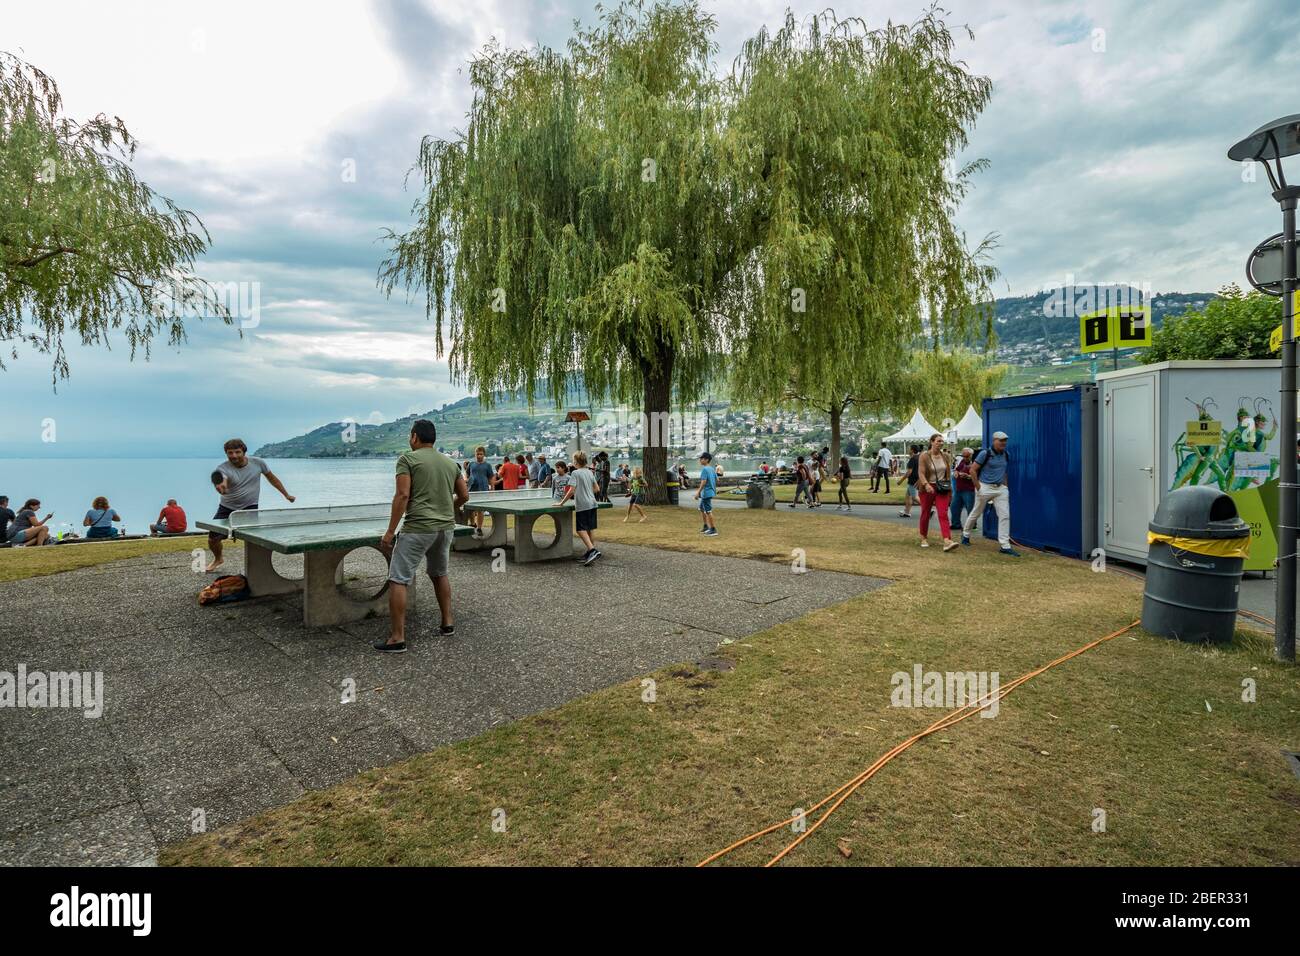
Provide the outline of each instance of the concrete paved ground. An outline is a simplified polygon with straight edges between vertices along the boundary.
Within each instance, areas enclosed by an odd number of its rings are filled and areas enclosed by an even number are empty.
[[[162,844],[189,836],[198,813],[208,830],[292,800],[308,789],[326,787],[368,768],[395,762],[676,662],[698,660],[732,640],[883,585],[884,581],[828,572],[795,575],[783,564],[610,545],[598,563],[586,569],[565,560],[490,571],[491,555],[458,553],[451,564],[458,633],[439,638],[436,604],[428,578],[421,578],[405,656],[380,656],[369,644],[388,631],[386,617],[326,630],[302,627],[300,598],[269,598],[201,609],[194,598],[204,579],[185,552],[124,561],[0,586],[0,670],[104,672],[104,716],[90,720],[74,709],[0,709],[0,864],[148,864]],[[361,550],[348,559],[349,587],[377,589],[384,572],[378,553]],[[277,567],[300,573],[301,560],[276,556]],[[342,703],[343,689],[355,683],[356,701]],[[227,569],[240,570],[243,557],[234,552]]]

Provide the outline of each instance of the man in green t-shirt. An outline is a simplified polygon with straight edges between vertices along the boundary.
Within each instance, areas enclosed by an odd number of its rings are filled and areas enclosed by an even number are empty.
[[[466,481],[458,465],[436,449],[436,426],[430,421],[422,419],[414,422],[409,438],[410,451],[401,455],[396,464],[396,490],[392,503],[389,526],[381,540],[380,548],[389,558],[389,578],[390,637],[373,643],[376,650],[398,654],[406,650],[404,632],[407,592],[418,570],[421,557],[427,557],[427,572],[433,583],[441,615],[440,635],[448,636],[454,633],[448,564],[455,523],[455,514],[468,500]],[[400,535],[396,533],[399,522],[403,525]]]

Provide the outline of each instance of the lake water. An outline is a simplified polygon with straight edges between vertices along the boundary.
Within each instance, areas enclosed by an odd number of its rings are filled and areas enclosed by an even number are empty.
[[[41,513],[54,512],[50,524],[55,533],[72,530],[83,533],[82,520],[95,497],[103,494],[121,515],[128,534],[145,533],[168,498],[176,498],[192,521],[213,515],[219,502],[208,477],[221,458],[187,459],[0,459],[0,494],[8,495],[15,512],[29,496],[41,499]],[[297,499],[295,507],[367,503],[391,500],[394,487],[394,459],[267,459],[269,467]],[[733,458],[722,463],[728,475],[752,471],[760,460]],[[261,507],[291,507],[273,488],[263,482]],[[854,472],[866,470],[863,459],[849,459]],[[685,462],[692,475],[699,471],[696,462]]]

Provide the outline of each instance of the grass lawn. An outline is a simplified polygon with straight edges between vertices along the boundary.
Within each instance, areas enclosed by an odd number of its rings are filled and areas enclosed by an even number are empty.
[[[8,548],[0,550],[0,583],[32,577],[58,573],[79,568],[158,553],[190,550],[207,547],[205,535],[167,538],[145,538],[117,541],[99,541],[38,547]]]
[[[809,567],[891,578],[892,585],[721,648],[734,671],[702,671],[689,663],[658,671],[656,701],[646,704],[636,679],[446,748],[376,770],[225,828],[163,849],[166,864],[692,864],[737,839],[810,806],[948,709],[890,707],[891,674],[913,670],[999,672],[1003,683],[1132,621],[1140,614],[1140,582],[1120,575],[1092,573],[1084,563],[1030,553],[1019,560],[1000,557],[987,541],[951,554],[916,548],[914,531],[883,523],[768,512],[719,512],[720,537],[695,535],[695,515],[683,509],[656,508],[646,524],[601,523],[604,540],[789,562],[794,548],[804,549]],[[1007,697],[993,720],[976,717],[919,742],[867,783],[782,865],[932,864],[1271,865],[1300,863],[1300,787],[1278,750],[1300,747],[1300,669],[1271,662],[1269,635],[1243,628],[1226,648],[1189,647],[1134,630],[1037,677]],[[761,864],[793,838],[787,827],[724,858],[721,863]],[[1256,682],[1258,703],[1242,703],[1243,679]],[[1106,811],[1106,832],[1093,832],[1094,809]],[[505,810],[506,833],[493,832],[493,813]]]

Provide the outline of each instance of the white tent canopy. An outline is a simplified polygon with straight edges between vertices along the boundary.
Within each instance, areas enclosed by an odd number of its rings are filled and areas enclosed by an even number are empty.
[[[961,420],[946,436],[949,441],[978,440],[983,438],[982,420],[973,407],[968,404],[968,409]]]
[[[898,432],[882,440],[886,442],[927,442],[932,435],[936,434],[939,430],[933,427],[924,417],[918,407],[907,425]]]

